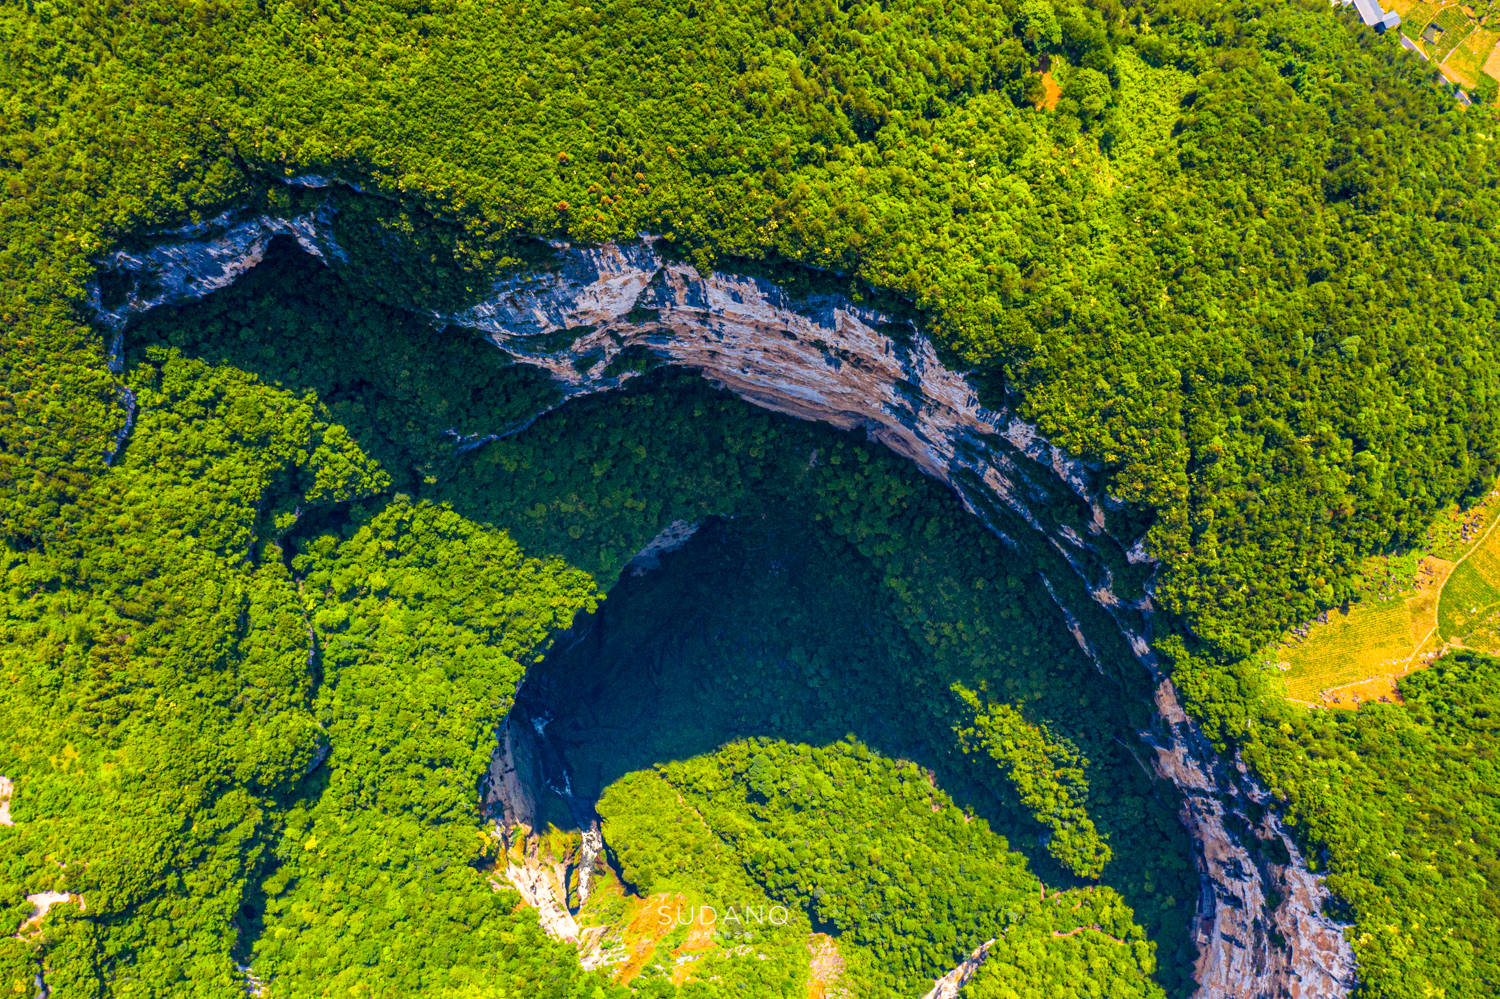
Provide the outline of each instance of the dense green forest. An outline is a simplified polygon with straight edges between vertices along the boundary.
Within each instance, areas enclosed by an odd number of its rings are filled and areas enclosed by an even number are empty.
[[[941,974],[985,940],[1002,937],[1009,948],[1047,952],[1052,964],[1045,979],[1053,996],[1161,996],[1150,981],[1151,951],[1117,895],[1107,889],[1084,889],[1045,896],[1044,887],[984,824],[961,812],[916,767],[875,755],[862,742],[841,740],[822,748],[756,739],[731,744],[716,753],[638,773],[612,785],[600,803],[607,835],[634,822],[649,830],[633,840],[643,859],[622,858],[625,872],[653,887],[723,883],[718,898],[746,873],[774,899],[806,908],[815,922],[838,934],[846,964],[846,986],[862,997],[918,996]],[[1057,940],[1084,926],[1099,946],[1081,949]],[[671,869],[678,858],[692,858],[702,869]],[[695,841],[706,827],[718,841],[705,847]],[[691,810],[679,822],[660,821],[675,809]],[[732,865],[744,871],[718,874],[715,867]]]
[[[1108,843],[1099,920],[1142,931],[1129,947],[1132,970],[1180,990],[1190,880],[1180,828],[1114,733],[1146,722],[1128,655],[1105,650],[1117,676],[1054,684],[1087,671],[1027,582],[1043,552],[997,555],[935,490],[849,442],[825,445],[831,475],[794,479],[810,448],[784,428],[692,389],[629,393],[459,459],[444,432],[485,433],[535,411],[551,390],[477,344],[414,318],[433,301],[458,302],[543,236],[592,241],[655,232],[699,266],[755,264],[790,279],[809,267],[840,275],[851,293],[899,295],[991,401],[1010,401],[1057,443],[1100,466],[1156,558],[1163,652],[1197,718],[1257,769],[1341,900],[1368,996],[1474,995],[1500,989],[1500,898],[1495,894],[1494,663],[1458,656],[1403,682],[1404,704],[1312,715],[1281,702],[1246,655],[1281,628],[1355,595],[1348,572],[1360,554],[1410,542],[1440,506],[1489,484],[1496,472],[1494,119],[1429,86],[1428,67],[1313,0],[1234,2],[701,3],[247,2],[20,2],[0,5],[0,666],[0,771],[15,780],[11,826],[0,827],[0,910],[19,927],[38,891],[69,892],[38,931],[0,932],[0,980],[24,993],[39,967],[58,995],[241,995],[245,960],[289,991],[600,996],[614,992],[490,886],[475,799],[490,733],[553,634],[599,600],[638,545],[671,520],[745,512],[744,496],[785,506],[794,483],[815,536],[872,580],[882,624],[912,655],[877,664],[947,736],[968,726],[953,681],[1022,716],[1000,756],[925,746],[947,792],[983,811],[1049,884],[1101,858],[1084,820]],[[89,285],[106,250],[230,207],[283,213],[297,206],[280,179],[307,172],[340,177],[368,193],[336,195],[351,264],[338,276],[286,261],[214,300],[128,331],[124,370],[111,371],[105,334],[88,322]],[[1007,996],[1017,978],[1111,965],[1114,945],[1083,932],[1040,947],[1005,937],[973,993]],[[881,954],[913,976],[937,960],[920,934]],[[1050,795],[1014,778],[1028,744],[1050,758]],[[858,922],[829,919],[861,947],[896,946]],[[121,452],[125,386],[140,409]]]
[[[45,547],[7,547],[4,619],[8,690],[0,709],[7,740],[4,769],[19,776],[0,874],[7,913],[25,919],[28,893],[61,889],[84,900],[49,917],[45,933],[5,937],[0,954],[10,988],[43,966],[54,995],[244,993],[229,954],[259,923],[262,904],[325,929],[269,938],[311,960],[286,962],[315,981],[338,980],[333,968],[367,978],[371,955],[402,941],[425,951],[422,959],[377,962],[387,987],[442,986],[424,938],[466,947],[454,975],[508,972],[532,994],[573,995],[564,960],[534,925],[516,924],[480,874],[463,863],[474,851],[473,769],[486,763],[495,719],[548,634],[598,598],[589,576],[557,563],[524,558],[506,536],[444,509],[397,498],[348,521],[347,540],[324,533],[291,571],[277,542],[295,514],[314,518],[387,490],[390,480],[311,396],[298,397],[241,372],[153,348],[128,372],[141,412],[125,457],[96,483]],[[330,864],[297,881],[277,855],[295,848]],[[414,606],[439,588],[450,602],[446,621]],[[382,911],[364,940],[323,892],[364,920]],[[444,905],[431,894],[436,886],[454,887]],[[399,934],[386,920],[402,905]]]
[[[310,171],[344,177],[399,201],[380,221],[389,234],[423,232],[428,251],[413,261],[489,266],[508,258],[524,232],[591,240],[655,230],[701,261],[738,255],[831,268],[913,300],[941,345],[994,393],[1011,390],[1052,439],[1111,468],[1114,492],[1152,515],[1152,547],[1165,564],[1158,596],[1221,651],[1243,655],[1277,628],[1348,596],[1344,573],[1355,554],[1413,537],[1437,505],[1486,481],[1497,469],[1484,325],[1493,319],[1493,167],[1484,119],[1424,82],[1422,65],[1315,3],[960,5],[935,18],[918,2],[876,7],[811,3],[533,5],[248,3],[8,5],[4,232],[9,343],[21,354],[7,376],[21,427],[11,457],[33,471],[8,477],[19,528],[65,501],[119,419],[94,337],[59,309],[81,297],[91,258],[124,234],[233,203],[264,205],[265,178]],[[1043,54],[1064,93],[1049,113],[1031,109]],[[78,402],[62,409],[44,388],[55,383]]]
[[[1010,704],[983,704],[973,692],[955,684],[955,692],[972,714],[972,721],[956,730],[965,753],[982,753],[992,758],[1015,786],[1018,796],[1038,821],[1050,828],[1048,852],[1076,875],[1097,878],[1111,858],[1111,850],[1099,835],[1086,810],[1087,782],[1084,771],[1089,762],[1068,742],[1051,738],[1049,732],[1027,721],[1023,714]]]

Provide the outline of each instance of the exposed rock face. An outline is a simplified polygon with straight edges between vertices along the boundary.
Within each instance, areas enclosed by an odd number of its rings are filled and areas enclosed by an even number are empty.
[[[534,756],[529,733],[524,730],[524,723],[518,727],[513,716],[501,724],[497,737],[497,746],[492,756],[483,800],[486,813],[493,816],[507,828],[523,825],[536,829],[538,813],[536,795],[538,786]]]
[[[964,987],[983,964],[996,941],[992,938],[977,948],[962,962],[949,972],[935,982],[933,987],[922,999],[957,999],[962,993]]]
[[[289,218],[270,216],[243,217],[230,211],[204,222],[156,232],[151,246],[133,251],[117,251],[107,259],[105,274],[127,278],[123,287],[106,280],[94,283],[90,301],[104,327],[117,331],[132,318],[161,304],[191,301],[225,287],[262,262],[272,240],[278,236],[292,237],[304,251],[326,262],[344,260],[344,254],[329,234],[332,209],[326,206],[307,214]],[[119,350],[112,344],[112,356],[120,358]]]
[[[559,863],[541,857],[539,853],[539,840],[526,834],[523,844],[524,856],[520,863],[508,861],[503,869],[503,877],[522,897],[527,906],[537,911],[542,928],[553,938],[577,944],[581,929],[566,904],[566,876],[551,868]]]
[[[23,935],[30,931],[40,930],[43,921],[53,906],[77,902],[82,908],[86,908],[81,896],[65,892],[46,891],[25,896],[26,900],[32,907],[30,914],[21,924],[19,935]]]
[[[1180,705],[1174,685],[1158,672],[1154,697],[1166,734],[1142,733],[1155,750],[1154,768],[1183,792],[1182,819],[1194,836],[1201,884],[1195,936],[1200,953],[1195,965],[1196,996],[1230,999],[1324,999],[1347,996],[1357,983],[1353,953],[1340,926],[1321,911],[1330,896],[1321,879],[1309,871],[1298,849],[1270,806],[1271,797],[1237,760],[1232,768],[1217,755]],[[1288,862],[1280,865],[1267,858],[1279,848],[1287,853]],[[1279,903],[1272,907],[1268,891],[1280,893]]]
[[[251,966],[235,963],[236,972],[241,976],[243,990],[248,996],[257,997],[264,995],[266,990],[266,982],[257,976]]]
[[[680,550],[697,533],[702,523],[679,520],[669,524],[650,542],[634,555],[626,567],[626,571],[637,577],[658,569],[661,556]]]
[[[481,332],[517,360],[543,368],[571,395],[613,390],[638,373],[613,363],[627,351],[647,352],[678,366],[696,370],[747,401],[770,410],[847,429],[859,429],[952,486],[970,509],[980,517],[997,501],[1066,550],[1109,606],[1129,605],[1112,594],[1110,572],[1079,534],[1102,535],[1106,521],[1093,470],[1049,444],[1033,427],[1010,414],[982,407],[970,382],[942,364],[931,342],[910,321],[887,316],[832,294],[794,299],[770,281],[717,273],[702,278],[690,265],[666,261],[649,241],[587,249],[560,248],[557,271],[502,278],[485,301],[443,320]],[[1034,506],[1052,499],[1060,482],[1084,505],[1077,523],[1048,530],[1033,513]],[[1135,621],[1130,634],[1139,638],[1143,623]],[[1133,602],[1133,610],[1147,609],[1144,598]]]
[[[13,793],[13,783],[8,777],[0,776],[0,825],[10,826],[14,824],[10,812],[10,804]]]
[[[545,744],[545,722],[518,707],[500,727],[484,793],[485,812],[494,820],[494,833],[500,840],[504,857],[495,869],[497,886],[502,879],[519,893],[526,905],[536,911],[543,930],[556,939],[575,944],[584,967],[603,967],[617,956],[603,945],[606,926],[585,927],[578,917],[590,894],[605,847],[598,820],[583,813],[586,807],[571,797],[571,781],[562,759]],[[546,789],[563,796],[579,825],[580,835],[577,843],[539,836],[538,796]]]
[[[1198,999],[1338,999],[1356,984],[1352,953],[1337,924],[1321,913],[1328,890],[1307,868],[1251,775],[1223,763],[1181,707],[1149,644],[1151,603],[1138,569],[1150,561],[1142,540],[1113,538],[1107,514],[1114,505],[1099,485],[1097,471],[1065,454],[1010,411],[985,407],[966,378],[943,365],[930,341],[911,323],[831,294],[795,297],[764,279],[717,273],[701,276],[691,266],[665,260],[650,240],[594,248],[558,247],[555,269],[501,277],[483,302],[438,320],[479,331],[518,361],[544,368],[568,396],[607,391],[633,377],[635,366],[613,363],[627,350],[696,371],[752,403],[780,413],[864,432],[952,487],[965,506],[1012,545],[1004,523],[1029,525],[1068,568],[1044,581],[1083,650],[1103,667],[1077,616],[1057,592],[1067,575],[1076,575],[1154,679],[1159,725],[1141,735],[1153,751],[1153,767],[1183,794],[1182,818],[1194,840],[1202,884],[1196,926]],[[289,220],[223,218],[169,235],[150,250],[117,254],[106,261],[106,272],[124,280],[128,290],[118,303],[96,299],[101,321],[112,330],[157,304],[187,301],[229,283],[257,262],[276,235],[289,235],[322,260],[342,259],[319,211]],[[1118,593],[1116,573],[1128,573],[1137,581]],[[1266,854],[1291,857],[1285,865],[1266,861]]]

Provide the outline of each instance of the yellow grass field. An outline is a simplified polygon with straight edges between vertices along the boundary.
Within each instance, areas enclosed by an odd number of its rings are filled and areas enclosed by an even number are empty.
[[[1483,66],[1483,71],[1488,75],[1500,81],[1500,44],[1496,44],[1498,45],[1489,53]]]
[[[1438,8],[1438,4],[1428,2],[1428,0],[1382,0],[1382,6],[1388,10],[1395,10],[1402,18],[1402,29],[1404,33],[1411,34],[1416,33],[1419,26],[1427,23]]]
[[[1471,510],[1453,511],[1440,521],[1427,552],[1419,554],[1414,572],[1389,591],[1328,615],[1307,627],[1301,638],[1291,634],[1263,654],[1265,663],[1281,670],[1288,698],[1310,705],[1348,707],[1369,699],[1397,699],[1396,679],[1433,661],[1449,647],[1471,647],[1500,652],[1500,529],[1500,493],[1492,493]]]
[[[1449,76],[1466,87],[1473,87],[1478,81],[1480,73],[1484,71],[1488,61],[1493,56],[1500,33],[1476,28],[1459,46],[1452,51],[1441,66]]]
[[[1423,566],[1424,581],[1415,594],[1375,603],[1356,604],[1347,612],[1331,611],[1326,622],[1313,625],[1305,639],[1277,650],[1289,697],[1302,702],[1336,704],[1357,696],[1389,696],[1394,687],[1394,679],[1422,664],[1423,653],[1436,647],[1433,633],[1440,588],[1453,564],[1439,559],[1428,559]],[[1379,678],[1386,680],[1373,691],[1341,692],[1335,688]]]

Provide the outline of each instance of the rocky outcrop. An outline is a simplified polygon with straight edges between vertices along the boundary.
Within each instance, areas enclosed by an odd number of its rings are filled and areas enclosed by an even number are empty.
[[[10,810],[10,805],[13,794],[13,783],[8,777],[0,776],[0,825],[7,826],[14,825]]]
[[[576,944],[580,943],[580,929],[575,913],[567,904],[567,878],[564,861],[545,854],[540,840],[524,825],[505,830],[507,859],[499,872],[507,883],[519,893],[527,906],[536,911],[543,930],[556,939]]]
[[[691,265],[666,260],[650,240],[625,245],[583,249],[559,247],[557,269],[502,278],[483,302],[441,320],[480,332],[518,361],[545,369],[570,396],[610,390],[638,375],[640,366],[623,363],[633,352],[697,371],[749,402],[794,417],[861,431],[951,485],[970,510],[1000,531],[991,513],[996,503],[1043,534],[1086,579],[1099,601],[1123,612],[1147,609],[1144,597],[1124,600],[1114,594],[1112,571],[1089,539],[1105,537],[1107,497],[1097,487],[1095,470],[1049,444],[1033,427],[1010,413],[984,407],[967,379],[942,364],[934,347],[910,319],[885,315],[832,293],[794,298],[769,280],[717,273],[702,277]],[[1058,486],[1064,486],[1078,509],[1069,523],[1046,526],[1033,510],[1059,501]],[[1134,644],[1146,645],[1143,619],[1124,622]]]
[[[542,827],[542,817],[537,802],[546,793],[556,794],[567,807],[581,840],[555,873],[554,881],[561,886],[563,908],[574,915],[588,899],[605,846],[597,815],[589,802],[578,800],[573,791],[573,781],[564,758],[545,734],[551,716],[532,710],[529,705],[516,704],[500,727],[482,795],[485,813],[493,819],[498,833],[508,841]]]
[[[625,570],[632,575],[638,576],[655,571],[659,566],[661,557],[682,548],[697,532],[701,526],[701,522],[691,522],[683,520],[678,520],[669,524],[659,532],[657,536],[632,557]]]
[[[106,259],[103,275],[91,288],[90,303],[101,325],[115,332],[135,317],[162,304],[189,302],[229,285],[263,261],[273,239],[279,236],[292,238],[304,251],[325,262],[342,261],[345,255],[331,236],[332,207],[326,204],[310,212],[289,218],[226,212],[208,221],[152,232],[148,245],[114,252]],[[122,357],[117,347],[112,343],[111,356]]]
[[[935,982],[933,987],[922,999],[957,999],[962,993],[964,987],[978,971],[985,961],[996,940],[992,938],[977,948],[964,960]]]
[[[82,897],[72,893],[53,891],[46,891],[25,896],[26,900],[32,907],[29,915],[21,924],[17,936],[40,930],[44,919],[54,906],[63,904],[78,903],[81,909],[87,909]]]
[[[247,996],[256,997],[264,996],[268,984],[264,980],[258,977],[251,966],[235,962],[235,968],[241,979],[241,988]]]
[[[555,939],[574,944],[584,967],[604,967],[619,956],[604,943],[609,927],[583,925],[579,916],[593,889],[598,866],[604,863],[604,840],[597,820],[591,817],[579,819],[579,833],[540,836],[536,801],[544,789],[560,794],[577,815],[583,806],[571,799],[571,782],[565,770],[558,774],[549,774],[547,764],[562,766],[561,757],[550,757],[540,746],[544,732],[533,728],[530,717],[516,717],[524,712],[515,711],[501,727],[484,794],[486,812],[494,820],[493,833],[501,846],[501,857],[491,878],[496,887],[507,885],[519,893],[524,903],[536,912],[542,929]]]
[[[909,318],[889,315],[834,293],[795,296],[766,279],[714,272],[706,275],[665,257],[651,240],[599,247],[556,246],[554,267],[499,277],[481,303],[434,320],[476,330],[519,362],[545,369],[568,397],[614,389],[638,374],[641,359],[688,368],[765,409],[863,432],[950,486],[969,510],[1011,545],[1017,530],[1029,530],[1058,556],[1059,572],[1043,580],[1082,649],[1103,669],[1079,616],[1059,591],[1074,576],[1152,677],[1159,723],[1141,736],[1152,750],[1152,767],[1183,794],[1182,817],[1195,842],[1202,887],[1195,929],[1199,999],[1336,999],[1349,993],[1356,982],[1352,954],[1339,926],[1321,913],[1328,891],[1306,867],[1251,775],[1222,761],[1185,713],[1150,647],[1151,604],[1142,572],[1151,564],[1142,538],[1115,538],[1110,531],[1112,503],[1096,470],[1064,453],[1011,411],[984,405],[969,380],[944,365],[933,345]],[[153,247],[109,257],[104,268],[118,294],[94,298],[102,324],[113,331],[158,304],[186,301],[225,285],[259,261],[275,236],[289,236],[324,261],[342,259],[321,210],[290,219],[220,217],[212,223],[159,235]]]
[[[1142,733],[1154,750],[1153,768],[1175,784],[1183,796],[1181,816],[1194,837],[1201,885],[1195,932],[1199,952],[1194,975],[1199,999],[1326,999],[1348,995],[1357,983],[1354,956],[1341,927],[1322,911],[1330,896],[1321,878],[1309,871],[1297,847],[1270,806],[1271,797],[1240,764],[1226,765],[1180,706],[1174,686],[1158,673],[1153,697],[1165,732]],[[1288,857],[1284,864],[1270,859],[1280,853]]]

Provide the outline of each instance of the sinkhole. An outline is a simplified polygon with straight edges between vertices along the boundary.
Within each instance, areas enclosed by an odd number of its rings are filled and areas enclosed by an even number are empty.
[[[604,598],[557,633],[514,691],[494,691],[496,747],[489,771],[474,774],[475,824],[500,836],[500,846],[473,863],[541,912],[543,923],[623,982],[737,980],[764,989],[784,965],[863,995],[915,995],[992,938],[996,965],[1021,969],[1038,952],[1060,966],[1116,963],[1180,996],[1191,990],[1191,915],[1200,889],[1177,789],[1151,772],[1138,734],[1153,723],[1149,678],[1058,550],[1041,542],[1023,515],[996,505],[980,520],[953,490],[856,430],[838,429],[770,412],[647,352],[619,355],[634,377],[609,391],[568,399],[536,365],[515,362],[482,338],[381,297],[278,237],[257,266],[223,290],[135,318],[123,332],[126,384],[179,356],[238,371],[317,402],[390,477],[390,489],[352,503],[305,510],[291,501],[294,474],[271,488],[248,557],[284,561],[337,544],[359,517],[399,494],[513,538],[527,555],[586,570]],[[243,909],[251,937],[276,928],[260,896]],[[1080,616],[1099,618],[1089,655],[1073,636]],[[331,794],[334,780],[314,776],[304,793]]]

